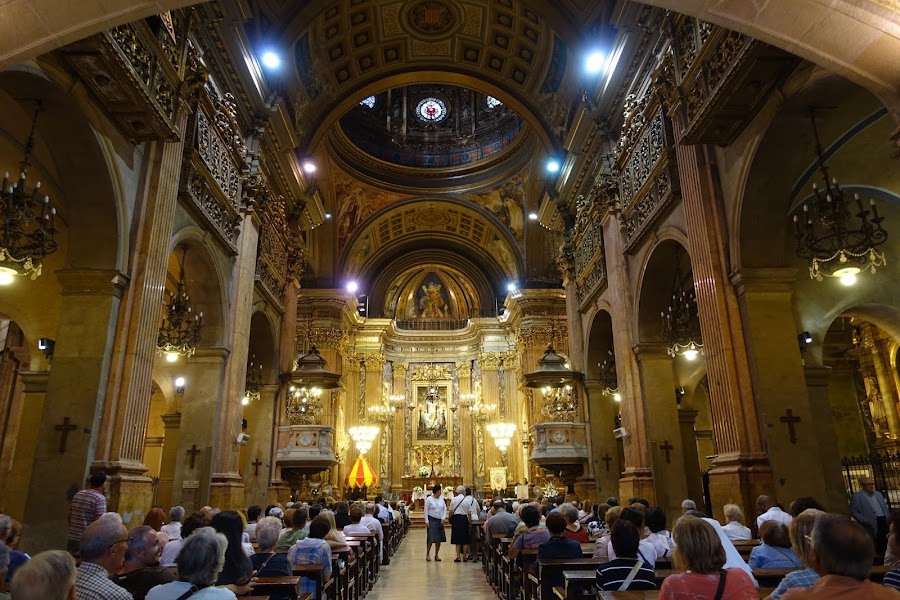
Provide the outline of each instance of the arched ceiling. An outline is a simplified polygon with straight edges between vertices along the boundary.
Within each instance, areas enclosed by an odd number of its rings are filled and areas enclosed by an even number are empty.
[[[496,283],[517,278],[522,271],[522,256],[514,236],[492,215],[475,204],[460,200],[412,199],[392,206],[374,216],[364,223],[342,254],[343,272],[368,278],[378,275],[387,265],[415,248],[450,249],[480,267],[480,271],[488,275],[487,280]]]

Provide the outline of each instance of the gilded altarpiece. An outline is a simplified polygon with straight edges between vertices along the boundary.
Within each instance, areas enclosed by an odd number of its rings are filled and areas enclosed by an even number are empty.
[[[407,371],[406,386],[406,397],[414,399],[413,408],[407,412],[405,420],[405,477],[425,476],[446,477],[457,477],[461,475],[461,456],[458,448],[460,436],[460,415],[458,410],[459,390],[456,364],[433,364],[411,363]]]

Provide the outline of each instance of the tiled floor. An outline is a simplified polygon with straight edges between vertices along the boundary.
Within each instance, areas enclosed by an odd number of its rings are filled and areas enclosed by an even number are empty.
[[[368,597],[373,600],[490,600],[498,598],[486,581],[480,562],[454,563],[455,547],[449,544],[442,544],[440,554],[442,562],[425,562],[426,534],[425,529],[413,529],[405,538],[388,566],[382,567],[381,575]],[[449,527],[447,533],[449,538]]]

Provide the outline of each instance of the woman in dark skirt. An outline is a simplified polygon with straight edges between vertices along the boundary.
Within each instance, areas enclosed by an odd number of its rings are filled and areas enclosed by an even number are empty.
[[[457,494],[452,500],[449,507],[451,530],[451,544],[456,545],[456,558],[454,562],[463,562],[467,560],[467,551],[470,540],[470,529],[471,515],[473,511],[473,503],[477,502],[470,494],[465,486],[460,485],[456,489]]]
[[[432,545],[435,544],[435,561],[441,562],[439,555],[440,546],[446,539],[444,524],[447,518],[447,507],[445,502],[441,497],[441,484],[436,484],[432,490],[432,495],[426,497],[424,505],[424,510],[427,523],[427,539],[426,562],[431,560],[430,554]]]

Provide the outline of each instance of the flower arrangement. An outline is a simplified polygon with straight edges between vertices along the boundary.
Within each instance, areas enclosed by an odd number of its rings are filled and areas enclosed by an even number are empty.
[[[412,491],[413,491],[414,494],[419,494],[423,493],[424,489],[420,486],[415,486]]]
[[[420,477],[428,477],[430,474],[430,468],[427,466],[423,465],[418,468],[418,473]]]

